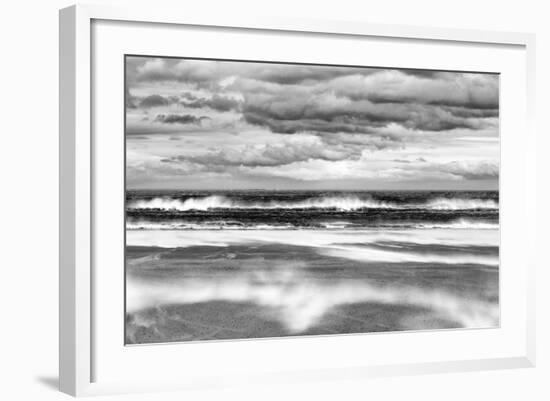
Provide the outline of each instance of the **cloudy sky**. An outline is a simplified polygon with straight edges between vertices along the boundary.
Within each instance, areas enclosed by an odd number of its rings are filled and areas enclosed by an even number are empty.
[[[126,123],[127,189],[484,189],[497,189],[499,173],[499,90],[498,75],[428,71],[179,59],[140,57],[126,57]]]

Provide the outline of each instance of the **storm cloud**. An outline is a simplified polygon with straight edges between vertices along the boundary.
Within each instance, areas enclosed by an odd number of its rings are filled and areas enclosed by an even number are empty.
[[[154,122],[159,122],[167,124],[200,124],[204,119],[208,119],[208,117],[197,117],[192,115],[184,114],[185,115],[171,114],[166,115],[164,114],[158,114],[155,118]]]
[[[498,182],[499,76],[494,74],[408,69],[330,66],[145,57],[126,58],[126,133],[129,138],[148,137],[150,143],[148,149],[142,140],[135,142],[135,158],[148,158],[150,168],[181,182],[216,182],[230,178],[257,186],[259,179],[277,177],[290,186],[299,187],[299,182],[343,179],[366,185],[384,181],[428,180],[433,185],[454,186],[456,181],[470,182],[473,189],[483,185],[496,186]],[[135,183],[148,181],[142,170],[135,169]]]
[[[173,103],[173,99],[166,98],[160,95],[150,95],[140,100],[139,105],[142,108],[149,108],[163,106]]]
[[[309,136],[286,140],[278,144],[243,145],[235,148],[212,150],[198,155],[182,156],[175,156],[169,159],[165,159],[165,162],[185,161],[205,165],[238,166],[252,167],[263,166],[279,166],[313,160],[335,161],[348,160],[356,160],[360,158],[364,147],[356,144],[345,144],[331,145],[316,137]]]
[[[229,97],[226,97],[215,94],[210,98],[203,98],[197,97],[190,93],[184,93],[180,96],[182,97],[181,104],[186,107],[195,109],[208,108],[218,111],[222,112],[224,111],[237,110],[240,104],[239,101]]]
[[[498,117],[498,76],[493,74],[460,73],[412,70],[300,65],[149,58],[137,59],[129,72],[129,82],[135,86],[173,83],[187,90],[168,96],[152,94],[142,98],[139,105],[143,109],[174,104],[187,109],[195,110],[207,108],[221,112],[235,111],[249,124],[266,128],[275,133],[293,134],[303,132],[341,132],[375,134],[374,128],[397,124],[413,130],[446,131],[461,128],[477,130],[493,125]]]

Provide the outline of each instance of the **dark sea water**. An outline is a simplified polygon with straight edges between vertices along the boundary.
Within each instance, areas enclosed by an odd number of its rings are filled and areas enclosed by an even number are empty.
[[[288,228],[320,228],[409,227],[424,227],[446,225],[478,226],[498,224],[498,191],[457,192],[441,191],[366,191],[362,192],[314,191],[212,191],[205,192],[175,191],[131,191],[126,195],[128,228],[133,229],[161,228],[168,229],[233,228],[275,229]]]

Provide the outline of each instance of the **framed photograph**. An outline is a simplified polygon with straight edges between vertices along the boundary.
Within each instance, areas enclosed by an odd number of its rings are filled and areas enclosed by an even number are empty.
[[[74,6],[60,11],[60,390],[75,395],[138,392],[318,380],[534,366],[535,354],[534,331],[534,257],[535,185],[534,134],[530,128],[534,80],[534,37],[524,34],[252,17],[236,20],[143,8],[115,9],[103,6]]]

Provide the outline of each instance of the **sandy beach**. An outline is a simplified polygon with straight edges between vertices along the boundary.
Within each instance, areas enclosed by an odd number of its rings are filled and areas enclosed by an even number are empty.
[[[498,292],[498,230],[423,229],[402,231],[362,230],[337,230],[333,231],[303,230],[282,231],[224,230],[151,231],[129,230],[127,234],[127,309],[126,340],[127,344],[333,334],[436,329],[494,327],[499,325]]]

